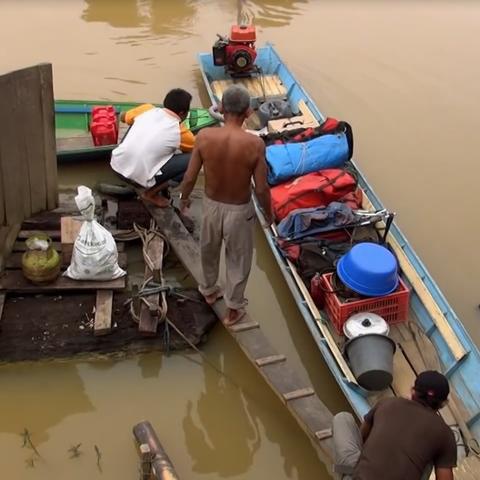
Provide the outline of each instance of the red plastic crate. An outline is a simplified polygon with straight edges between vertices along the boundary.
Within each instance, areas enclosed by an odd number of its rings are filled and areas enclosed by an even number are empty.
[[[399,285],[396,291],[388,295],[380,297],[365,298],[365,299],[342,302],[334,292],[331,282],[332,272],[321,276],[322,284],[325,290],[325,309],[329,317],[337,332],[343,335],[343,326],[346,320],[352,315],[359,312],[371,312],[380,315],[389,324],[394,324],[403,322],[407,320],[409,304],[410,292],[401,278],[399,280]]]

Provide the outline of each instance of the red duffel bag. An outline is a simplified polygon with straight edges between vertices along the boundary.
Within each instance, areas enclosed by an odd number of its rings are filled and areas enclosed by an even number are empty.
[[[361,192],[357,187],[357,180],[353,174],[345,170],[339,169],[325,169],[302,176],[290,181],[271,188],[272,207],[275,216],[278,221],[284,218],[293,210],[301,208],[307,208],[325,206],[334,201],[344,201],[352,208],[357,209],[361,207],[362,198]]]

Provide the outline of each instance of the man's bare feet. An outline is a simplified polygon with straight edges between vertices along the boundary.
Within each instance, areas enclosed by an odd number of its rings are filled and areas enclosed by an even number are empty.
[[[206,302],[209,306],[211,306],[216,303],[216,301],[223,297],[223,293],[219,288],[212,293],[213,294],[208,295],[204,295],[202,294]]]
[[[227,315],[224,319],[223,321],[224,325],[228,326],[232,326],[240,321],[245,317],[246,313],[245,309],[234,309],[228,308],[227,311]]]
[[[166,198],[163,196],[159,195],[155,192],[156,193],[152,193],[148,189],[141,194],[141,198],[146,201],[158,207],[162,208],[166,208],[170,206],[170,201]]]

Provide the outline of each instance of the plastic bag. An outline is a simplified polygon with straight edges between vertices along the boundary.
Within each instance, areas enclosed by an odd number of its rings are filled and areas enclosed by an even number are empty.
[[[76,203],[85,220],[74,243],[71,261],[71,263],[64,275],[76,280],[112,280],[121,277],[127,273],[118,266],[118,253],[115,241],[111,233],[98,223],[94,217],[95,205],[95,201],[90,188],[83,186],[78,186],[78,194],[75,198]]]

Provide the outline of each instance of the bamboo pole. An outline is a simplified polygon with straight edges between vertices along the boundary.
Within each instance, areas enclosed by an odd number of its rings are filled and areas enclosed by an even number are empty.
[[[143,421],[133,427],[133,433],[136,440],[140,446],[145,445],[149,446],[148,452],[151,456],[150,461],[151,461],[153,477],[157,480],[180,480],[172,463],[160,442],[151,424],[147,421]]]

